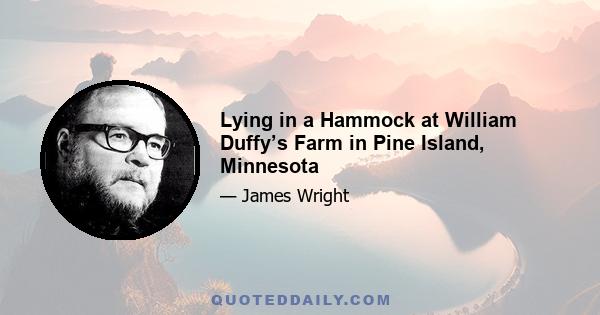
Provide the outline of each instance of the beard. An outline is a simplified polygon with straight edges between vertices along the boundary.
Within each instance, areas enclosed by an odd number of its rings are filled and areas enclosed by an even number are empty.
[[[157,188],[148,188],[147,181],[143,182],[136,170],[122,170],[113,172],[108,178],[101,176],[100,170],[86,163],[77,144],[67,160],[62,175],[66,187],[65,191],[67,195],[63,199],[76,209],[79,216],[91,223],[107,227],[121,226],[136,227],[136,223],[145,213],[157,194]],[[146,197],[141,201],[127,200],[116,195],[111,186],[121,179],[142,181]],[[145,189],[150,189],[147,193]]]

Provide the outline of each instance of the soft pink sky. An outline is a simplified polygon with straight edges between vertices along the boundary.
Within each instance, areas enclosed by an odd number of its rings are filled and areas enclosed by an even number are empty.
[[[176,14],[195,12],[200,12],[208,14],[216,14],[227,13],[247,17],[260,17],[272,19],[302,22],[310,21],[318,13],[330,13],[339,14],[350,20],[358,20],[368,18],[386,11],[419,6],[423,7],[428,6],[433,9],[448,10],[454,10],[498,7],[521,3],[533,3],[537,0],[482,0],[478,1],[466,0],[433,0],[423,1],[419,4],[408,0],[370,0],[367,6],[366,1],[332,0],[328,1],[316,0],[291,1],[269,0],[229,0],[211,1],[189,0],[173,0],[169,1],[159,0],[96,0],[97,2],[123,6],[133,6],[143,8],[164,10]],[[600,0],[586,0],[585,2],[594,9],[600,9]],[[578,2],[574,0],[554,0],[551,2],[560,3]]]

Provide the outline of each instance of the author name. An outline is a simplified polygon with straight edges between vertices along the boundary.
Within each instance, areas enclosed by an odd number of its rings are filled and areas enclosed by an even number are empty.
[[[290,191],[253,191],[246,188],[243,192],[242,202],[256,202],[260,203],[271,202],[291,202],[292,196],[296,195],[298,202],[313,203],[321,203],[325,206],[330,206],[334,203],[338,203],[349,202],[349,192],[346,188],[341,190],[336,188],[332,190],[314,189],[296,189],[295,194]]]

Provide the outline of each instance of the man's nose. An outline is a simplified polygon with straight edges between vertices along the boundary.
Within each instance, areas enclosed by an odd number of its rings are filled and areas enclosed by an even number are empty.
[[[141,167],[148,166],[150,162],[150,158],[147,151],[146,145],[144,141],[139,141],[131,152],[129,152],[126,158],[126,162],[129,163],[133,164],[139,167]]]

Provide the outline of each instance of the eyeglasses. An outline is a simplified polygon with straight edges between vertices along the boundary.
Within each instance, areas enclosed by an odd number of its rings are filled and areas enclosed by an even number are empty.
[[[71,127],[70,130],[74,132],[101,131],[105,133],[106,141],[109,149],[115,151],[123,153],[131,152],[137,145],[139,141],[145,141],[147,152],[149,157],[156,160],[161,160],[167,157],[171,148],[175,145],[169,138],[157,134],[145,135],[127,127],[120,126],[93,124],[79,124]]]

